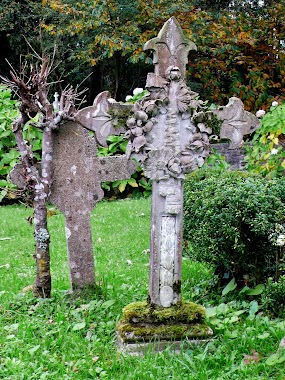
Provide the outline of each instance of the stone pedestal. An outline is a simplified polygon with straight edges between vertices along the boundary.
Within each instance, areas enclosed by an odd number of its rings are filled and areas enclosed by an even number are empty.
[[[138,302],[127,305],[123,310],[123,318],[117,323],[118,344],[121,352],[133,355],[138,355],[143,354],[149,351],[162,351],[167,348],[175,352],[179,352],[184,348],[190,345],[198,345],[209,341],[213,333],[211,329],[205,324],[205,309],[201,306],[191,302],[181,302],[168,308],[162,307],[158,307],[146,301],[144,302]]]

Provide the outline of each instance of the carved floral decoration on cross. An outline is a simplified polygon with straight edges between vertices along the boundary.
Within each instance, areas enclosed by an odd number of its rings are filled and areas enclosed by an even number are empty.
[[[203,102],[198,99],[198,94],[190,90],[181,77],[181,73],[179,68],[175,66],[168,67],[165,79],[149,73],[146,87],[149,91],[149,95],[145,97],[139,102],[135,104],[133,114],[128,118],[127,123],[129,130],[125,133],[130,142],[126,153],[138,159],[142,163],[144,170],[146,176],[155,180],[166,179],[170,177],[179,178],[183,178],[185,174],[204,164],[204,158],[209,154],[209,135],[212,131],[211,128],[207,128],[203,123],[194,124],[194,120],[198,113],[198,110],[203,108]],[[159,124],[160,119],[165,121],[165,144],[156,141],[155,132],[155,126]],[[175,130],[177,123],[179,128],[183,128],[187,137],[184,141],[176,141],[176,144],[172,144],[179,132]],[[177,120],[179,115],[180,122]]]

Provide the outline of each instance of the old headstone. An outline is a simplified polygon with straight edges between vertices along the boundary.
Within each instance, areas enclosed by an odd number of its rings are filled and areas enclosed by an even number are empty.
[[[202,121],[206,112],[196,93],[187,87],[185,80],[185,70],[188,52],[196,49],[195,44],[186,38],[176,19],[172,17],[164,25],[158,36],[145,44],[145,50],[151,49],[154,53],[155,73],[148,74],[146,86],[149,94],[136,104],[127,122],[129,130],[126,134],[129,140],[128,154],[138,160],[143,168],[145,176],[153,180],[150,255],[149,301],[131,304],[124,308],[122,320],[118,324],[119,343],[122,349],[132,353],[139,352],[149,346],[147,340],[156,339],[161,341],[173,340],[179,343],[181,336],[200,340],[211,336],[211,331],[205,324],[205,311],[201,306],[182,301],[181,296],[182,225],[183,215],[183,182],[185,174],[202,166],[210,151],[209,136],[213,131]],[[230,116],[228,122],[234,131],[247,128],[248,124],[244,119],[249,116],[243,114],[236,117]],[[240,137],[244,134],[239,132],[235,144],[240,143]],[[226,113],[222,106],[217,113]]]
[[[70,277],[72,290],[95,285],[94,262],[90,221],[91,212],[104,195],[101,185],[102,182],[130,178],[131,174],[135,172],[137,166],[134,162],[127,159],[125,155],[110,157],[97,157],[98,144],[105,146],[108,135],[121,133],[124,129],[113,127],[115,118],[113,112],[111,125],[106,110],[110,111],[112,101],[108,102],[109,94],[105,91],[95,99],[93,106],[84,108],[77,113],[76,119],[60,126],[53,136],[53,169],[51,191],[49,197],[49,201],[60,209],[65,216],[67,245]],[[10,175],[10,180],[20,188],[25,188],[25,183],[22,165],[17,165]],[[95,137],[91,137],[86,128],[94,131]]]
[[[91,233],[90,218],[90,214],[97,202],[103,198],[104,194],[100,183],[107,181],[114,181],[120,179],[128,179],[135,170],[136,166],[134,162],[128,161],[125,156],[109,157],[96,157],[97,144],[93,137],[92,139],[87,130],[76,122],[69,122],[60,128],[54,136],[53,176],[52,181],[51,192],[49,200],[61,210],[65,216],[66,222],[66,234],[71,285],[73,289],[95,285],[94,264]]]

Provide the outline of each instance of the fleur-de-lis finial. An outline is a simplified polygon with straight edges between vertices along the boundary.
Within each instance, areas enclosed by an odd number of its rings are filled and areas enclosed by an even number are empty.
[[[188,61],[188,54],[190,50],[197,50],[196,44],[187,38],[175,17],[171,17],[164,25],[157,37],[150,40],[144,45],[144,50],[154,50],[154,57],[153,62],[155,66],[155,74],[165,78],[167,68],[170,66],[175,66],[179,68],[181,73],[182,78],[185,78],[186,65]]]

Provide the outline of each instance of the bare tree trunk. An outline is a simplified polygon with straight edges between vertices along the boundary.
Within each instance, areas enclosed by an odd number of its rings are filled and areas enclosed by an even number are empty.
[[[16,91],[20,98],[20,104],[19,109],[21,114],[20,118],[13,123],[13,130],[17,143],[18,149],[21,155],[22,167],[21,176],[24,176],[25,185],[23,186],[30,194],[33,200],[34,214],[34,234],[36,245],[35,257],[36,261],[36,278],[34,284],[34,294],[39,297],[45,298],[49,298],[51,294],[50,251],[50,238],[47,223],[47,201],[50,191],[52,175],[53,142],[52,135],[53,131],[58,127],[63,119],[72,119],[71,114],[75,111],[74,104],[80,94],[73,91],[72,87],[66,88],[62,93],[58,110],[53,110],[53,105],[49,102],[47,94],[47,80],[51,69],[51,65],[48,58],[42,57],[40,66],[32,67],[28,81],[23,81],[28,75],[20,75],[15,72],[11,72],[12,80],[1,77],[10,87]],[[41,162],[37,162],[33,154],[31,146],[26,143],[23,134],[23,129],[26,123],[37,114],[41,114],[41,119],[38,127],[43,130],[42,155]]]
[[[42,154],[40,182],[35,185],[35,194],[33,203],[34,209],[34,230],[36,245],[36,250],[35,254],[36,258],[36,278],[34,284],[34,294],[39,297],[48,298],[50,297],[51,289],[50,258],[50,253],[49,248],[50,242],[50,238],[47,225],[47,199],[50,191],[52,163],[52,155],[53,151],[52,144],[52,130],[50,126],[45,127],[43,133]]]
[[[51,285],[50,262],[50,254],[49,250],[50,238],[47,226],[47,212],[46,201],[43,199],[34,200],[34,224],[35,222],[34,230],[36,245],[36,250],[35,254],[36,262],[36,278],[34,284],[34,292],[35,296],[45,298],[49,298],[51,294]],[[36,198],[41,196],[43,192],[36,193]]]
[[[26,186],[27,190],[32,190],[32,194],[34,211],[34,233],[36,245],[35,257],[36,261],[36,278],[34,284],[34,294],[38,297],[49,298],[51,293],[50,257],[49,250],[49,245],[50,241],[47,226],[47,211],[46,202],[49,191],[51,174],[51,165],[52,149],[51,132],[51,128],[45,128],[43,136],[43,144],[41,168],[41,173],[39,173],[39,165],[35,164],[33,155],[31,149],[26,143],[23,136],[23,127],[26,121],[26,116],[22,114],[21,118],[14,122],[13,129],[17,144],[18,149],[21,155],[21,159],[25,172]]]

